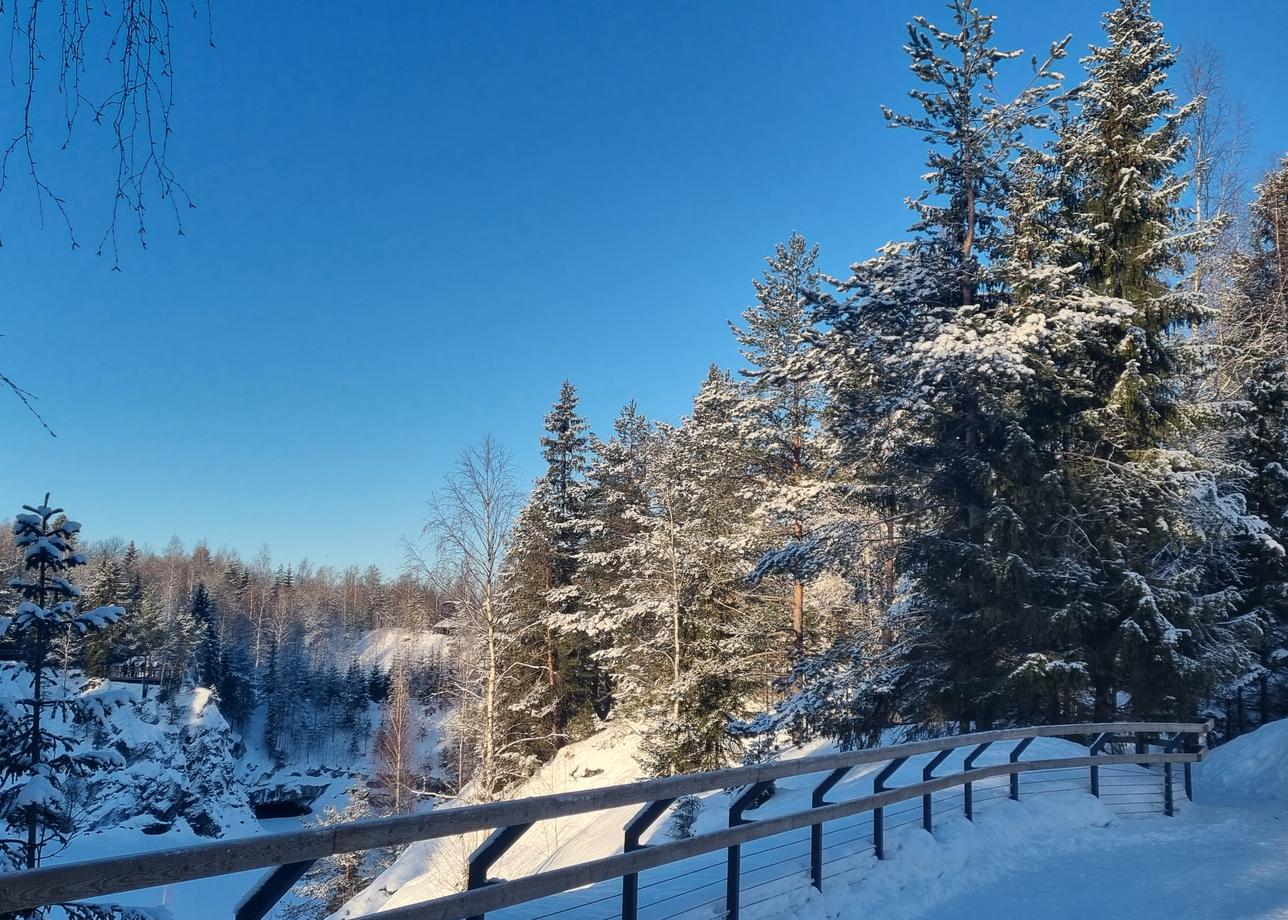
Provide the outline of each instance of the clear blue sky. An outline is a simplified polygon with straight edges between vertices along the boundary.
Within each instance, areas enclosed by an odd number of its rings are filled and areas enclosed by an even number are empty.
[[[60,438],[49,440],[12,399],[0,400],[0,514],[51,489],[95,538],[116,534],[160,547],[174,534],[251,554],[267,542],[277,560],[398,567],[400,537],[417,532],[425,501],[460,448],[490,429],[513,450],[523,481],[537,474],[540,422],[564,377],[578,385],[592,425],[604,432],[621,404],[634,397],[648,415],[675,420],[711,362],[737,358],[725,324],[745,307],[763,255],[795,228],[822,244],[824,267],[837,274],[910,223],[901,199],[917,192],[923,145],[884,126],[878,104],[904,105],[911,79],[900,47],[910,15],[944,18],[939,0],[868,2],[582,2],[307,4],[215,1],[215,50],[195,38],[178,48],[178,104],[172,161],[197,203],[181,240],[157,211],[147,253],[127,242],[120,274],[92,253],[108,195],[108,173],[89,174],[85,152],[106,141],[90,131],[44,165],[76,208],[85,249],[71,254],[58,227],[41,230],[20,191],[0,199],[6,239],[0,254],[0,366],[31,388]],[[1257,166],[1288,144],[1288,96],[1271,75],[1281,73],[1288,13],[1278,0],[1156,0],[1174,43],[1210,42],[1224,53],[1231,92],[1243,100],[1254,123]],[[1058,4],[996,1],[1001,42],[1037,53],[1071,30],[1075,58],[1098,34],[1098,14],[1110,0]]]

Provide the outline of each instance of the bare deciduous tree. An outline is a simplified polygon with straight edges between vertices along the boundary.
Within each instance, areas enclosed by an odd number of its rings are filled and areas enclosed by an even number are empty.
[[[9,17],[9,100],[2,109],[12,120],[8,126],[0,125],[0,194],[7,190],[11,176],[26,175],[42,225],[49,211],[64,224],[73,248],[79,246],[66,199],[43,169],[47,152],[70,147],[77,125],[87,118],[109,132],[115,159],[109,219],[97,245],[97,253],[110,252],[114,269],[119,269],[118,224],[132,214],[139,242],[146,247],[146,211],[153,199],[170,208],[181,235],[183,210],[194,205],[168,162],[175,96],[174,35],[185,19],[168,4],[136,0],[108,0],[103,4],[72,0],[53,5],[37,0],[12,0],[0,8]],[[205,25],[206,39],[213,46],[210,0],[192,0],[189,19]]]
[[[376,741],[376,751],[379,781],[389,796],[390,806],[395,814],[403,814],[410,810],[414,801],[416,784],[412,767],[416,729],[413,717],[408,677],[405,662],[400,661],[394,669],[389,697],[384,704]]]
[[[521,500],[508,453],[490,435],[462,452],[440,491],[431,498],[423,531],[427,548],[407,543],[408,567],[428,577],[452,608],[451,622],[457,660],[455,672],[462,715],[458,729],[467,735],[477,769],[473,784],[475,799],[490,801],[508,782],[519,777],[506,768],[506,755],[523,741],[506,735],[503,705],[505,691],[517,682],[517,662],[511,651],[520,638],[518,623],[503,601],[503,580],[512,527]]]

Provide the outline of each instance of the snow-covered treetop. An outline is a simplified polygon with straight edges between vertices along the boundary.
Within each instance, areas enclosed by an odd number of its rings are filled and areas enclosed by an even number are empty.
[[[1045,123],[1045,110],[1058,96],[1064,76],[1052,67],[1065,56],[1069,36],[1052,44],[1044,61],[1033,58],[1033,75],[1027,86],[1007,102],[995,86],[998,63],[1018,57],[1022,51],[1001,49],[994,44],[994,17],[980,12],[972,0],[953,0],[948,4],[954,27],[943,29],[918,16],[908,26],[909,42],[903,47],[912,60],[911,69],[923,86],[908,91],[923,111],[916,115],[897,113],[885,106],[883,112],[891,127],[912,128],[928,142],[926,189],[909,203],[920,216],[912,230],[921,236],[920,245],[934,252],[947,274],[956,274],[963,304],[971,302],[988,258],[1000,248],[1006,206],[1008,163],[1022,146],[1025,130]]]
[[[105,606],[81,613],[77,609],[81,591],[63,572],[87,563],[87,556],[74,550],[75,539],[81,528],[80,523],[66,519],[62,509],[50,506],[48,493],[42,504],[24,507],[25,513],[17,515],[12,528],[15,545],[22,550],[24,566],[29,575],[10,579],[6,584],[23,598],[11,617],[4,618],[3,627],[20,632],[34,631],[46,635],[61,631],[73,631],[79,635],[104,629],[125,614],[120,606]]]

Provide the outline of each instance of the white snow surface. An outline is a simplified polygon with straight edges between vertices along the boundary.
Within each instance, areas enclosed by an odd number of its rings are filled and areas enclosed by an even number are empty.
[[[1102,768],[1102,798],[1090,796],[1086,769],[1020,776],[1021,801],[1010,801],[1005,777],[975,784],[976,821],[963,818],[961,789],[935,795],[934,834],[922,831],[920,799],[886,808],[887,860],[877,861],[871,847],[871,816],[866,814],[826,825],[824,892],[808,886],[808,830],[767,838],[742,847],[742,916],[747,920],[792,917],[802,920],[867,920],[872,917],[944,920],[1009,917],[1288,918],[1288,806],[1258,796],[1268,786],[1288,793],[1288,721],[1267,727],[1217,750],[1195,770],[1199,803],[1185,801],[1180,768],[1175,768],[1176,817],[1164,816],[1161,767],[1147,770],[1131,765]],[[621,851],[622,828],[636,807],[537,824],[493,870],[494,877],[513,878]],[[413,904],[460,889],[465,856],[480,838],[415,844],[380,878],[336,915],[337,920]],[[723,909],[725,854],[722,850],[641,874],[640,920],[717,917]],[[566,750],[514,795],[584,788],[637,779],[638,737],[617,725]],[[561,919],[600,920],[620,911],[620,882],[615,880],[488,914],[497,920],[532,920],[558,912]],[[746,817],[760,819],[808,807],[810,791],[822,776],[811,775],[780,781],[775,796]],[[727,826],[728,793],[707,794],[693,830],[701,832]],[[832,802],[867,794],[880,764],[855,769],[828,797]],[[1077,755],[1086,749],[1060,739],[1039,739],[1024,753],[1025,760]],[[917,782],[928,757],[913,758],[891,778],[890,786]],[[998,745],[978,760],[981,765],[1006,760],[1010,745]],[[827,752],[832,748],[819,742],[784,755],[794,757]],[[962,750],[939,767],[939,776],[961,767]],[[668,818],[653,830],[653,841],[666,840]]]
[[[342,671],[354,657],[365,669],[378,664],[382,670],[391,671],[399,660],[414,664],[433,663],[444,657],[449,640],[447,636],[426,631],[392,627],[381,627],[360,634],[355,637],[347,636],[337,629],[327,643],[327,649],[335,665]]]
[[[1242,736],[1236,738],[1212,750],[1201,770],[1201,791],[1224,798],[1251,795],[1277,800],[1288,800],[1288,719],[1270,723]]]

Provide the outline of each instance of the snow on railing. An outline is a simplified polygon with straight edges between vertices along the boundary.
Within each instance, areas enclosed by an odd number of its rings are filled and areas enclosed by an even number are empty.
[[[1009,798],[1019,799],[1023,774],[1088,768],[1091,794],[1106,795],[1101,769],[1118,765],[1163,765],[1162,811],[1174,814],[1174,764],[1183,765],[1183,794],[1192,798],[1191,764],[1203,760],[1212,723],[1126,722],[1027,727],[950,736],[894,746],[814,756],[569,792],[439,810],[426,814],[364,820],[341,825],[78,862],[5,874],[0,889],[0,913],[274,866],[241,903],[236,920],[260,920],[317,860],[333,855],[488,830],[492,833],[470,856],[466,891],[380,913],[382,920],[461,920],[612,879],[621,879],[620,895],[596,900],[619,902],[611,916],[637,920],[641,872],[708,853],[725,850],[725,895],[702,902],[709,914],[723,902],[725,920],[739,920],[742,892],[790,877],[762,879],[743,889],[741,865],[744,844],[805,828],[810,828],[809,884],[821,890],[824,882],[824,825],[863,813],[872,814],[872,847],[878,859],[885,857],[886,810],[897,803],[921,799],[921,825],[932,831],[936,794],[961,787],[964,817],[972,820],[977,802],[974,785],[992,777],[1009,777]],[[511,880],[490,879],[489,869],[535,822],[627,806],[643,805],[624,829],[623,852]],[[729,807],[727,828],[664,843],[642,845],[642,836],[681,797],[729,789],[740,790]],[[775,781],[821,773],[812,791],[810,808],[756,820],[746,818],[772,791]],[[1078,738],[1090,741],[1087,755],[1026,760],[1020,758],[1036,738]],[[833,803],[825,798],[855,767],[882,764],[869,795]],[[888,781],[911,757],[930,754],[919,783],[889,788]],[[977,759],[992,746],[1014,741],[1005,762],[976,766]],[[935,776],[950,753],[969,749],[958,772]],[[1131,753],[1113,753],[1110,748],[1129,747]]]

